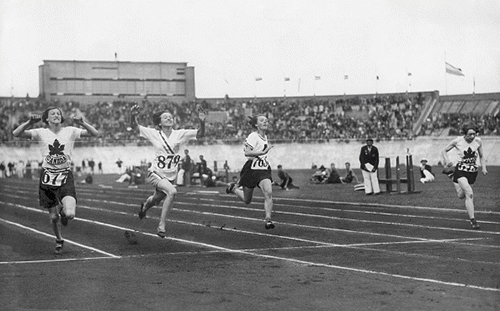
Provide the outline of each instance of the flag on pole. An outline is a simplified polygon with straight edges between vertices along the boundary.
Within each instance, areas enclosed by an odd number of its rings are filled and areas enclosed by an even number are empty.
[[[348,79],[348,75],[344,75],[344,79],[347,80]]]
[[[446,69],[446,73],[448,73],[454,75],[460,76],[464,76],[461,69],[453,66],[450,64],[446,62],[445,61]]]
[[[285,81],[290,81],[290,78],[289,77],[285,77],[284,80]]]
[[[315,76],[315,80],[321,80],[321,76]]]
[[[300,88],[301,78],[299,78],[298,81],[298,93],[300,93]]]
[[[255,81],[261,81],[262,79],[262,77],[255,77]]]
[[[408,72],[408,76],[412,76],[412,73]]]
[[[376,76],[376,80],[379,80],[379,76]]]

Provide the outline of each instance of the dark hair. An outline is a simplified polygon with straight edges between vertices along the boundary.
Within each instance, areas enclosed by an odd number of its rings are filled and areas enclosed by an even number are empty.
[[[54,106],[50,106],[52,107],[49,107],[43,112],[42,117],[42,121],[47,124],[48,124],[48,117],[49,111],[55,109],[59,110],[59,111],[61,115],[61,123],[65,122],[64,121],[63,113],[62,112],[60,108]]]
[[[368,138],[367,137],[366,142],[371,141],[373,144],[373,139],[372,138]]]
[[[464,135],[467,135],[467,133],[470,129],[474,130],[477,134],[477,126],[472,122],[467,122],[462,125],[462,131]]]
[[[168,113],[173,114],[168,110],[162,110],[164,111],[159,111],[153,114],[152,119],[153,123],[155,126],[159,126],[161,122],[161,115],[164,113]]]

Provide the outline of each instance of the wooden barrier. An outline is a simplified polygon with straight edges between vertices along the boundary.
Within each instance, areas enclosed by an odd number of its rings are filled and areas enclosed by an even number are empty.
[[[401,170],[399,156],[396,157],[395,170],[395,178],[392,178],[391,157],[385,157],[385,178],[379,178],[379,183],[386,185],[386,190],[388,193],[392,192],[401,193],[405,193],[401,188],[402,183],[407,183],[407,193],[411,193],[415,192],[415,187],[413,171],[413,166],[412,155],[408,154],[406,157],[406,178],[401,178]],[[394,191],[393,186],[397,187]]]

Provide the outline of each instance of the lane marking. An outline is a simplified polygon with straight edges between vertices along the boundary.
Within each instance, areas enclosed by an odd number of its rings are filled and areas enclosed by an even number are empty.
[[[396,222],[379,221],[358,219],[356,218],[348,218],[315,214],[311,214],[296,212],[278,211],[274,210],[273,213],[278,214],[300,216],[315,218],[321,218],[333,220],[341,220],[365,223],[375,223],[385,225],[392,225],[421,228],[427,229],[446,230],[460,232],[465,232],[475,234],[487,234],[500,235],[500,232],[480,230],[475,230],[456,228],[413,224]],[[250,211],[261,212],[261,209],[247,207],[233,206],[229,206],[217,204],[197,203],[200,206],[225,208],[230,209]],[[93,202],[102,202],[108,204],[127,206],[135,206],[131,204],[120,202],[107,200],[91,199],[86,198],[81,200],[87,200]],[[414,215],[388,214],[389,216],[396,217],[413,217],[418,218],[419,216]],[[464,219],[446,218],[439,217],[430,219],[437,219],[457,221],[464,222]],[[379,215],[387,215],[387,213],[369,212],[364,212],[356,211],[359,213],[363,213]],[[225,217],[233,217],[229,215],[205,212],[209,215],[216,215],[218,216],[225,215]],[[176,205],[190,205],[192,203],[176,201]],[[499,222],[483,221],[485,223],[500,224]],[[181,209],[176,208],[174,209],[180,211]],[[359,231],[348,231],[351,232],[361,232]],[[424,218],[427,216],[421,216],[419,217]],[[190,210],[182,210],[186,212]],[[320,229],[324,227],[316,227]],[[13,197],[19,197],[18,195]],[[124,211],[123,214],[127,214]],[[80,204],[79,207],[83,205]]]
[[[56,259],[40,260],[24,261],[18,261],[4,262],[0,262],[0,265],[23,264],[41,264],[45,263],[64,262],[69,262],[88,261],[92,260],[111,259],[115,259],[124,258],[122,257],[85,257],[83,258],[78,258]]]
[[[226,228],[222,230],[254,235],[264,236],[289,240],[319,245],[326,247],[333,247],[354,249],[370,251],[374,252],[404,255],[409,257],[430,258],[440,259],[457,260],[466,262],[477,263],[477,261],[466,260],[468,259],[442,257],[434,255],[411,253],[400,251],[373,248],[369,246],[406,244],[419,243],[451,243],[468,246],[481,247],[500,248],[500,246],[490,245],[481,245],[458,242],[461,241],[468,241],[483,240],[483,238],[465,238],[443,239],[425,239],[421,238],[416,241],[404,241],[382,242],[347,244],[339,244],[301,238],[249,231],[238,229]],[[155,234],[144,232],[133,229],[93,220],[80,218],[74,218],[77,220],[84,222],[92,223],[116,229],[134,231],[149,236],[156,237]],[[167,222],[178,223],[193,226],[206,227],[206,224],[194,223],[186,221],[168,219]],[[85,206],[79,206],[86,209],[95,210],[111,213],[116,213],[116,212],[105,209],[96,208]],[[18,206],[29,210],[33,208],[22,206]],[[497,263],[486,262],[482,262],[486,264],[495,264]],[[149,218],[159,220],[159,217],[151,217]],[[211,227],[215,229],[221,230],[217,227]],[[336,231],[340,230],[342,229],[331,229]],[[283,248],[275,248],[278,249],[285,249]],[[309,246],[301,246],[305,247]]]
[[[435,207],[401,205],[365,202],[348,202],[324,200],[277,197],[273,197],[275,205],[280,204],[279,201],[302,202],[311,203],[309,202],[325,204],[344,205],[367,207],[378,207],[398,209],[410,209],[434,211],[438,212],[443,211],[464,214],[464,209],[459,209]],[[113,188],[112,191],[126,194],[130,194],[131,192],[150,193],[149,189],[125,189]],[[184,193],[178,193],[178,198],[185,197],[189,198],[189,194],[195,194],[204,195],[203,190],[201,191],[193,191]],[[111,192],[107,192],[97,193],[91,189],[82,188],[78,189],[79,193],[101,194],[105,195]],[[500,216],[500,212],[494,211],[486,211],[476,210],[475,214],[491,214]],[[219,192],[220,191],[215,191],[220,196],[234,198],[234,196]],[[18,192],[23,192],[19,188],[13,187],[8,187],[11,185],[6,185],[6,187]],[[263,196],[255,195],[253,199],[263,200]],[[24,191],[27,193],[32,193],[28,191]],[[206,194],[213,194],[211,192]]]
[[[65,239],[64,238],[65,243],[67,243],[75,245],[89,250],[94,251],[107,256],[115,258],[119,258],[121,256],[116,255],[100,250],[96,248],[85,245],[71,240]],[[54,238],[54,235],[48,234],[44,232],[23,225],[18,223],[12,222],[2,218],[0,218],[0,221],[19,227],[26,230],[34,232],[41,235],[49,237]],[[33,210],[37,212],[43,213],[44,212],[39,210],[28,208],[31,210]]]
[[[388,237],[402,239],[412,239],[424,241],[428,241],[431,239],[416,237],[377,233],[372,232],[358,231],[326,227],[324,227],[280,222],[280,224],[310,229],[332,231],[356,234]],[[198,211],[175,208],[175,211],[180,212],[190,213],[220,217],[240,219],[251,221],[257,221],[261,222],[262,220],[246,217],[232,215]],[[80,204],[77,208],[81,208],[105,212],[111,212],[123,215],[130,215],[130,213],[118,211],[112,211],[108,209],[92,207]],[[472,232],[500,234],[500,232],[480,231],[476,231],[461,229],[425,226],[419,226],[426,228],[436,228],[444,230],[463,231],[468,233]],[[474,246],[479,247],[500,248],[500,246],[476,244],[471,244]],[[29,209],[31,208],[25,206],[8,202],[3,202],[3,203]],[[343,220],[345,218],[335,218],[328,216],[320,216],[317,217]],[[403,226],[405,224],[395,223],[379,222],[377,223],[392,224]],[[316,217],[313,215],[298,213],[299,217],[301,215],[311,217]],[[457,243],[455,244],[467,245],[471,245],[470,243]],[[184,205],[188,205],[188,203],[178,202],[178,204]],[[368,223],[372,223],[372,221],[362,221]],[[195,224],[188,222],[183,222],[187,224]],[[169,219],[166,221],[175,221],[170,219]],[[131,205],[129,204],[121,203],[125,205]],[[275,235],[266,235],[270,237]],[[245,210],[249,208],[241,208]],[[155,217],[155,219],[159,219],[159,217]],[[357,219],[352,220],[357,222]],[[254,234],[261,234],[259,233],[251,233]],[[416,224],[411,226],[417,226]],[[261,212],[260,208],[258,211]],[[251,209],[256,211],[256,209]]]
[[[165,240],[169,240],[191,245],[202,246],[208,248],[214,249],[229,253],[241,254],[256,257],[284,261],[309,266],[323,267],[368,274],[378,275],[409,280],[425,282],[451,286],[468,288],[489,291],[500,292],[500,288],[493,288],[453,282],[442,281],[433,279],[416,277],[371,270],[348,267],[301,260],[290,258],[271,255],[261,254],[245,250],[231,249],[211,244],[172,237],[166,237]],[[125,230],[126,228],[119,226],[113,225],[91,220],[83,219],[77,219],[79,220]],[[44,235],[50,236],[50,235],[31,228],[20,225],[20,226]],[[147,233],[143,233],[143,234],[157,238],[155,234]],[[34,210],[41,213],[42,211],[27,207],[28,210]],[[1,219],[0,220],[16,225],[18,224]],[[120,258],[120,256],[111,255],[111,257]]]

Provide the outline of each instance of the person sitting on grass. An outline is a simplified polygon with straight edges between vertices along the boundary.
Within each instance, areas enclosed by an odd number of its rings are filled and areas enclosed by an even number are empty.
[[[324,179],[323,183],[334,183],[332,184],[338,183],[342,183],[340,176],[340,175],[337,170],[334,163],[331,163],[331,165],[329,169],[327,169],[327,177],[328,178]]]
[[[322,164],[313,174],[309,181],[312,183],[321,183],[328,178],[326,169]]]
[[[284,171],[282,166],[281,164],[277,166],[278,170],[278,176],[281,180],[281,182],[279,184],[278,182],[274,182],[274,184],[280,186],[282,189],[287,190],[294,189],[294,188],[298,189],[300,188],[294,185],[293,184],[293,180],[288,173]]]
[[[342,178],[341,177],[341,182],[344,183],[350,183],[354,180],[357,182],[355,183],[359,183],[359,181],[356,175],[352,169],[351,170],[350,162],[346,162],[345,164],[346,172],[346,176]]]

